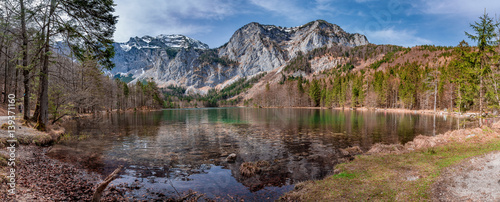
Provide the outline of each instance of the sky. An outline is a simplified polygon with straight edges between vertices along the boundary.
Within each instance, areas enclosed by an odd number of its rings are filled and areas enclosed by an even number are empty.
[[[251,22],[286,27],[295,27],[320,19],[336,24],[349,33],[358,33],[366,35],[370,43],[379,44],[391,44],[409,47],[417,45],[427,45],[456,46],[462,40],[469,41],[463,31],[472,32],[469,25],[478,19],[486,11],[492,17],[500,18],[500,0],[358,0],[115,0],[115,15],[119,16],[114,39],[118,42],[126,42],[131,37],[148,35],[155,36],[162,34],[181,34],[201,41],[207,44],[212,48],[216,48],[226,43],[237,29]]]

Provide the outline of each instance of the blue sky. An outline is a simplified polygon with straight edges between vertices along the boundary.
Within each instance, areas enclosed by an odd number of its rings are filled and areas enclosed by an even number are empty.
[[[258,22],[262,24],[271,24],[286,27],[300,26],[314,20],[321,19],[340,26],[347,32],[364,34],[372,44],[391,44],[405,46],[428,44],[451,46],[455,46],[462,40],[467,39],[463,31],[470,31],[469,24],[477,21],[479,16],[483,14],[485,7],[487,12],[491,17],[500,16],[500,0],[494,0],[390,0],[386,1],[378,0],[286,0],[141,0],[116,0],[116,13],[119,17],[114,39],[119,42],[127,41],[130,37],[147,35],[154,36],[161,34],[182,34],[199,40],[207,44],[213,49],[226,43],[237,29],[251,22]]]

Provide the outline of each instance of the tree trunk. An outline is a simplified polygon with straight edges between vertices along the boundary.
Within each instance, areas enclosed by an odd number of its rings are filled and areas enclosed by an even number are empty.
[[[7,91],[6,93],[7,87],[7,73],[8,73],[7,69],[7,65],[5,65],[4,79],[4,83],[3,94],[4,94],[3,103],[6,103],[7,97]],[[4,41],[5,37],[2,37],[2,40],[0,42],[0,59],[2,56],[2,50],[4,45]],[[5,55],[5,58],[7,58],[7,55]],[[6,50],[8,48],[7,46]]]
[[[37,100],[36,100],[34,113],[33,115],[34,121],[37,121],[39,119],[40,113],[40,105],[41,93],[40,93],[42,89],[41,85],[41,81],[40,79],[40,83],[37,90],[38,90],[37,95]],[[45,57],[44,56],[45,52],[43,49],[44,49],[44,45],[42,44],[42,50],[40,53],[39,60],[40,58],[40,64],[44,65],[44,61]],[[42,30],[41,36],[42,40],[45,40],[45,27],[43,27]],[[39,131],[40,130],[42,129],[38,127],[38,123],[37,123],[36,127]],[[46,25],[45,20],[43,21],[44,25]],[[40,78],[41,80],[43,75],[41,75]],[[41,72],[40,70],[40,74],[42,74]]]
[[[479,100],[480,98],[479,103],[479,126],[482,127],[482,123],[483,107],[483,81],[482,74],[479,78],[480,82],[479,91]]]
[[[450,113],[453,112],[453,89],[454,91],[453,86],[454,88],[453,84],[450,84],[450,89],[451,87],[450,94],[450,104],[449,111]]]
[[[23,72],[24,80],[23,78],[24,92],[24,112],[23,117],[25,120],[29,120],[30,112],[29,101],[30,97],[29,78],[29,73],[30,73],[28,65],[28,41],[26,28],[25,9],[24,4],[24,0],[20,0],[21,17],[21,23],[22,45],[22,64]]]
[[[14,93],[15,97],[18,97],[18,84],[19,74],[19,70],[17,69],[15,69],[15,74],[16,72],[14,81],[15,85],[14,83],[15,86],[14,89]]]
[[[8,55],[8,46],[6,49],[5,63],[5,67],[4,82],[4,90],[3,92],[5,93],[3,99],[3,103],[6,103],[7,101],[8,92],[6,91],[8,91],[7,87],[8,83],[7,81],[8,77],[9,70],[8,72],[9,66],[9,61],[7,53]],[[14,80],[17,79],[16,77]]]
[[[458,92],[459,104],[459,109],[458,107],[459,110],[460,115],[461,113],[462,102],[461,91],[461,85],[459,84],[458,88]]]
[[[479,79],[480,80],[479,93],[479,109],[480,115],[482,114],[483,110],[483,80],[481,75]]]
[[[437,101],[437,81],[434,86],[435,87],[434,90],[434,113],[436,113]]]
[[[40,103],[39,107],[40,109],[37,119],[37,130],[45,131],[47,123],[48,117],[48,73],[49,75],[48,67],[50,46],[49,41],[50,43],[50,30],[51,18],[54,11],[55,2],[56,1],[52,0],[49,13],[46,33],[45,38],[45,48],[43,56],[43,63],[41,71],[40,80],[40,93],[39,97]]]
[[[494,74],[491,75],[491,81],[492,79],[495,95],[496,99],[498,103],[499,108],[500,106],[500,99],[499,94],[498,83],[496,79],[495,81]]]

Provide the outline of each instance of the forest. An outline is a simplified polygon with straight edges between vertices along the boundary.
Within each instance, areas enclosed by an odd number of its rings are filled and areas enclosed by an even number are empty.
[[[470,25],[473,31],[464,35],[477,45],[462,41],[455,47],[446,47],[427,45],[408,48],[391,45],[377,45],[371,44],[355,47],[338,46],[317,48],[307,53],[298,53],[279,74],[262,73],[248,78],[243,77],[219,90],[211,89],[204,95],[188,95],[184,86],[170,86],[160,89],[152,79],[128,84],[132,78],[111,77],[102,73],[115,67],[111,60],[114,55],[112,39],[118,17],[113,15],[114,9],[113,1],[105,0],[76,1],[72,0],[20,1],[4,0],[0,10],[0,77],[2,96],[0,101],[6,104],[8,94],[14,94],[17,99],[17,104],[23,111],[23,120],[35,122],[36,128],[43,131],[48,123],[54,123],[66,116],[101,111],[197,107],[236,106],[273,107],[316,107],[339,108],[349,107],[386,108],[399,108],[415,110],[442,110],[459,112],[472,111],[484,113],[497,113],[500,106],[499,22],[486,14]],[[312,62],[323,57],[340,58],[337,67],[313,73]],[[236,63],[225,58],[218,58],[215,51],[208,51],[200,59],[228,65]],[[244,95],[260,83],[265,88],[250,97]]]
[[[157,108],[163,105],[161,93],[153,81],[145,81],[134,84],[127,84],[117,79],[111,78],[103,74],[103,70],[110,70],[114,65],[110,60],[114,54],[112,38],[118,18],[113,15],[114,9],[114,1],[104,0],[76,1],[70,0],[31,1],[23,0],[16,1],[10,0],[3,0],[0,9],[0,65],[2,88],[2,102],[6,104],[6,99],[9,94],[16,95],[18,108],[23,109],[23,119],[36,122],[36,128],[43,131],[49,122],[54,123],[64,116],[101,111],[121,110],[143,108]]]
[[[464,33],[472,41],[477,42],[477,46],[473,46],[463,40],[455,47],[447,47],[428,45],[418,46],[410,48],[382,45],[371,45],[339,49],[332,48],[328,49],[324,48],[314,50],[305,55],[300,54],[285,68],[285,72],[294,72],[290,70],[310,71],[310,64],[315,58],[327,55],[346,58],[346,62],[336,68],[324,71],[320,74],[311,76],[308,79],[282,74],[277,85],[272,85],[263,93],[252,100],[255,105],[267,107],[274,106],[286,107],[295,106],[312,106],[334,108],[355,107],[380,108],[396,108],[416,110],[441,110],[459,112],[471,111],[480,112],[484,115],[491,113],[498,115],[500,107],[500,86],[499,22],[485,14],[478,21],[470,25],[474,33]],[[356,64],[381,54],[382,58],[372,63],[365,68],[355,69]]]

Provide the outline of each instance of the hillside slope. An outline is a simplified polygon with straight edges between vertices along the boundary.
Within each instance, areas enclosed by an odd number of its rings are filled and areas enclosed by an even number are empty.
[[[239,95],[242,99],[241,105],[250,105],[268,107],[307,107],[311,106],[334,107],[386,107],[420,109],[432,109],[434,102],[434,94],[436,94],[436,104],[438,108],[453,108],[456,104],[458,83],[448,74],[453,67],[452,63],[457,57],[452,48],[448,47],[420,46],[409,48],[387,45],[369,45],[353,47],[338,46],[316,49],[293,59],[287,65],[283,65],[271,71],[261,80],[246,92]],[[310,95],[314,84],[318,91],[316,96]],[[318,97],[315,101],[313,97]]]

